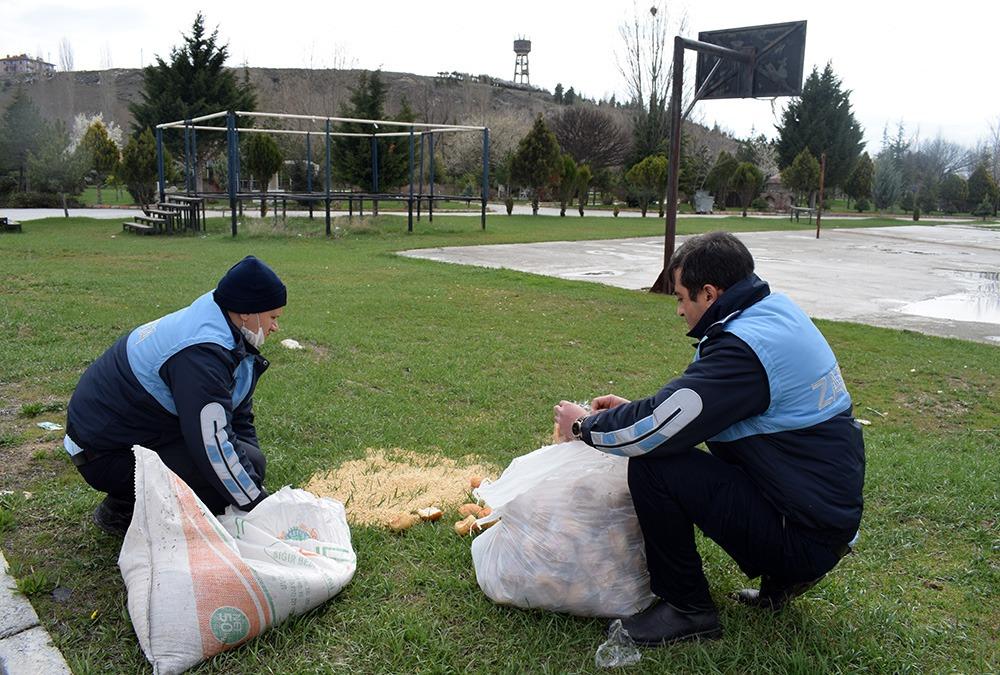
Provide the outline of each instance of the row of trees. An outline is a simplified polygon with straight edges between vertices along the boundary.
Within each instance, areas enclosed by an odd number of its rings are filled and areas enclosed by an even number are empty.
[[[109,184],[126,188],[134,194],[151,190],[144,184],[151,165],[155,172],[155,146],[151,133],[133,137],[122,147],[122,141],[113,124],[106,126],[100,114],[90,117],[79,115],[71,133],[60,123],[46,121],[23,91],[18,91],[0,119],[0,200],[14,206],[53,206],[59,203],[64,207],[88,185],[96,186],[98,204],[102,201],[102,189]]]

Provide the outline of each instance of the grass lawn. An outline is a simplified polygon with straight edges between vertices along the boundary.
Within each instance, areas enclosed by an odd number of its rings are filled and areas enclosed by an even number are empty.
[[[37,421],[65,422],[65,407],[82,370],[123,332],[186,304],[212,286],[230,265],[250,252],[270,262],[289,286],[289,302],[278,333],[263,348],[272,365],[258,388],[255,404],[259,437],[269,459],[267,485],[302,484],[315,472],[364,455],[365,448],[401,448],[459,458],[470,454],[499,468],[548,441],[552,405],[561,398],[580,400],[611,391],[631,398],[649,394],[685,367],[692,352],[671,298],[585,283],[397,257],[394,251],[416,247],[660,234],[660,219],[491,217],[484,233],[477,218],[453,216],[422,222],[407,236],[404,218],[386,217],[351,227],[341,219],[338,238],[325,238],[322,219],[292,221],[287,232],[272,232],[270,224],[245,225],[235,240],[228,236],[228,220],[211,220],[207,236],[145,237],[123,235],[115,222],[75,218],[28,222],[24,234],[0,236],[0,492],[0,541],[14,574],[76,673],[149,672],[125,610],[125,590],[116,563],[119,542],[96,530],[89,518],[100,497],[84,484],[61,448],[61,433],[39,430]],[[859,547],[821,584],[778,616],[737,606],[726,596],[747,583],[734,564],[710,541],[700,547],[726,632],[722,641],[645,651],[636,672],[994,672],[1000,669],[1000,496],[996,483],[1000,470],[1000,347],[851,324],[819,321],[837,353],[859,417],[868,418],[866,508]],[[493,605],[477,588],[468,543],[451,532],[454,513],[434,526],[420,526],[399,537],[379,528],[352,528],[359,569],[352,583],[335,599],[196,669],[199,673],[393,672],[592,672],[604,622]],[[787,221],[681,218],[679,232],[792,227]],[[289,352],[276,343],[286,336],[311,349]],[[853,227],[901,223],[869,220],[836,223]]]
[[[126,189],[122,188],[117,190],[113,187],[105,187],[101,189],[101,199],[98,201],[98,193],[96,187],[86,187],[83,191],[77,198],[82,205],[87,206],[98,206],[131,207],[136,206],[135,202]]]

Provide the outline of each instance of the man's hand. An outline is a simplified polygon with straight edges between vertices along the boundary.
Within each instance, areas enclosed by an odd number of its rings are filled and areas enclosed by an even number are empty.
[[[611,409],[620,405],[631,402],[629,400],[615,395],[609,394],[594,398],[591,402],[591,408],[593,412]]]
[[[582,407],[572,402],[564,400],[554,407],[554,420],[559,432],[560,437],[564,440],[568,441],[573,439],[571,428],[574,421],[581,417],[586,415],[587,411]]]

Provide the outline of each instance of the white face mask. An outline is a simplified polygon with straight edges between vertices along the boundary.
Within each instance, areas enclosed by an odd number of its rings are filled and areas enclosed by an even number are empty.
[[[255,333],[250,331],[246,326],[244,322],[240,329],[242,335],[249,344],[258,349],[261,347],[265,340],[265,335],[262,326],[260,326],[260,319],[258,313],[258,328]]]

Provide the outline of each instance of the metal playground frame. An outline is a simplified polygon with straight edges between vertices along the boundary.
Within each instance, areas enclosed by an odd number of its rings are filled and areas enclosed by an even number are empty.
[[[468,196],[436,195],[434,191],[434,156],[436,135],[455,132],[481,132],[483,137],[481,190],[479,198],[481,206],[481,227],[486,228],[486,206],[489,193],[489,127],[452,125],[275,113],[235,111],[223,111],[194,118],[156,125],[158,187],[160,202],[165,200],[165,187],[163,135],[164,130],[181,129],[184,135],[184,159],[185,193],[189,197],[212,198],[227,196],[230,204],[232,236],[237,236],[237,208],[242,201],[283,198],[310,203],[323,202],[325,206],[326,234],[331,235],[331,201],[348,199],[353,213],[353,200],[390,201],[406,201],[408,206],[408,231],[413,231],[413,215],[415,201],[419,220],[421,202],[427,199],[429,220],[433,222],[433,207],[435,200],[470,200]],[[307,175],[307,189],[305,193],[239,192],[239,137],[241,133],[293,134],[306,136],[306,160],[310,165]],[[332,138],[337,136],[371,138],[372,183],[370,192],[332,191]],[[195,173],[197,169],[197,135],[198,131],[226,133],[227,161],[227,192],[198,192]],[[409,184],[406,193],[379,192],[378,157],[378,138],[404,138],[409,140]],[[240,118],[264,118],[305,121],[323,127],[315,130],[257,128],[237,125]],[[315,190],[312,184],[312,136],[320,136],[324,142],[323,189]],[[334,123],[346,123],[372,126],[372,133],[342,132],[331,128]],[[428,174],[429,193],[424,194],[424,144],[428,147],[430,159]],[[414,179],[416,143],[419,136],[419,182],[416,193]],[[226,118],[226,126],[211,126],[204,122]],[[379,127],[402,127],[404,131],[378,131]]]

